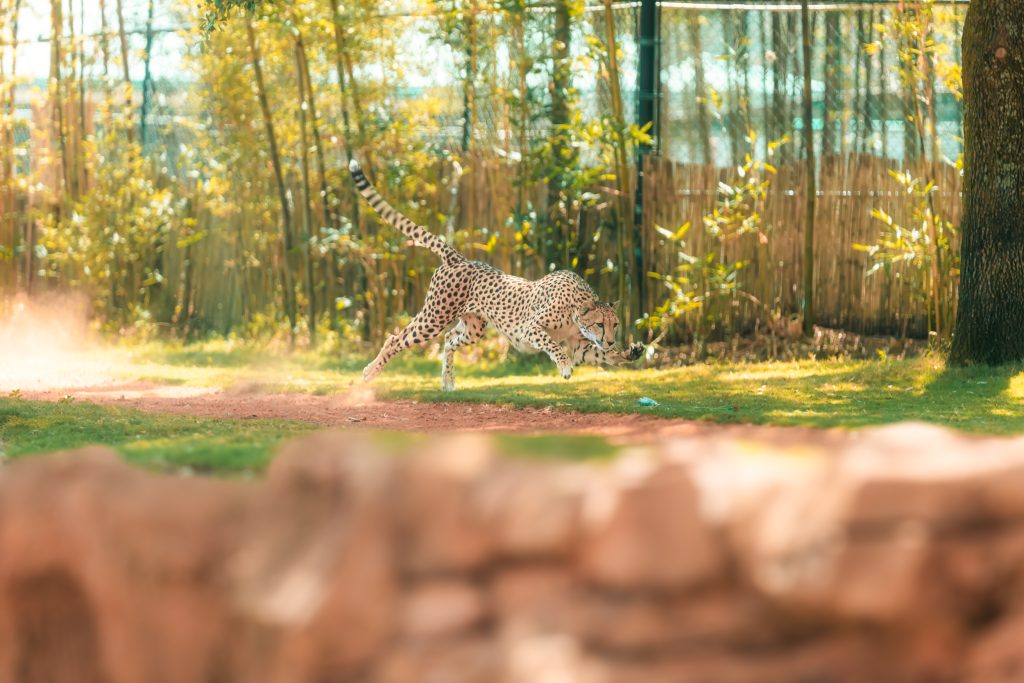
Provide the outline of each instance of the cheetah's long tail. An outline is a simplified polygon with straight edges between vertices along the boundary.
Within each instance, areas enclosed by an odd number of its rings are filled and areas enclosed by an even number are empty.
[[[356,187],[361,195],[381,218],[412,240],[416,245],[424,247],[432,251],[446,261],[453,259],[464,259],[461,255],[440,237],[430,232],[424,227],[418,225],[388,204],[373,187],[366,177],[357,161],[352,158],[349,168]]]

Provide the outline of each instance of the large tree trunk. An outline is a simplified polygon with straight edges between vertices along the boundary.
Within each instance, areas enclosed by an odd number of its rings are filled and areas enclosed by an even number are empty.
[[[963,54],[965,149],[964,213],[962,229],[962,274],[957,322],[950,357],[952,364],[988,363],[999,364],[1024,360],[1024,0],[976,0],[970,5],[964,27]]]

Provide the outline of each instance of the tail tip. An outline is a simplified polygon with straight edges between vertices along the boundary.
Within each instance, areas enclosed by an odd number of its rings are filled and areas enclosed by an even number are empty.
[[[359,164],[355,158],[351,158],[349,164],[349,169],[350,173],[354,173],[358,172],[362,169]]]

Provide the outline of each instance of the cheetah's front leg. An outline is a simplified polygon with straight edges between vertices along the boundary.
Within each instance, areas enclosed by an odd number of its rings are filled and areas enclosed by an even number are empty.
[[[561,345],[554,341],[547,331],[541,328],[530,328],[517,335],[521,341],[538,350],[546,353],[556,365],[563,379],[567,380],[572,376],[573,364]]]

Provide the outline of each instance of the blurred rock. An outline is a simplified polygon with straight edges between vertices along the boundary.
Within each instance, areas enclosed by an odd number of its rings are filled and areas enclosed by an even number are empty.
[[[581,507],[588,480],[578,467],[504,462],[490,473],[479,496],[482,513],[487,520],[494,551],[503,559],[515,560],[556,558],[563,557],[573,552],[579,536]]]
[[[490,600],[495,616],[503,626],[517,634],[541,632],[568,632],[573,619],[573,611],[579,589],[572,571],[564,566],[514,566],[497,570],[491,580]]]
[[[454,635],[469,630],[483,621],[486,615],[483,592],[469,583],[455,579],[420,582],[408,589],[402,609],[401,625],[403,636],[415,639],[427,639]]]
[[[971,651],[968,666],[968,683],[1019,683],[1024,680],[1024,611],[1004,618],[982,634]]]
[[[494,446],[485,436],[461,435],[429,445],[420,456],[412,458],[400,472],[394,501],[399,510],[398,520],[403,568],[410,572],[426,574],[440,572],[477,570],[486,565],[495,554],[495,542],[482,511],[485,480],[494,463]]]
[[[15,461],[0,470],[0,683],[200,683],[213,680],[276,683],[789,683],[1007,683],[1024,679],[1024,449],[1020,440],[969,439],[926,424],[863,431],[829,447],[702,438],[667,443],[659,452],[631,452],[613,462],[585,465],[502,460],[494,441],[477,435],[425,442],[418,453],[393,458],[368,438],[341,433],[315,435],[285,445],[261,482],[172,477],[141,472],[102,448]]]
[[[717,537],[701,515],[697,490],[686,468],[675,464],[653,464],[635,458],[627,460],[619,471],[611,473],[589,491],[585,509],[585,533],[579,559],[580,572],[583,579],[608,588],[677,591],[720,579],[725,569],[724,556]]]

